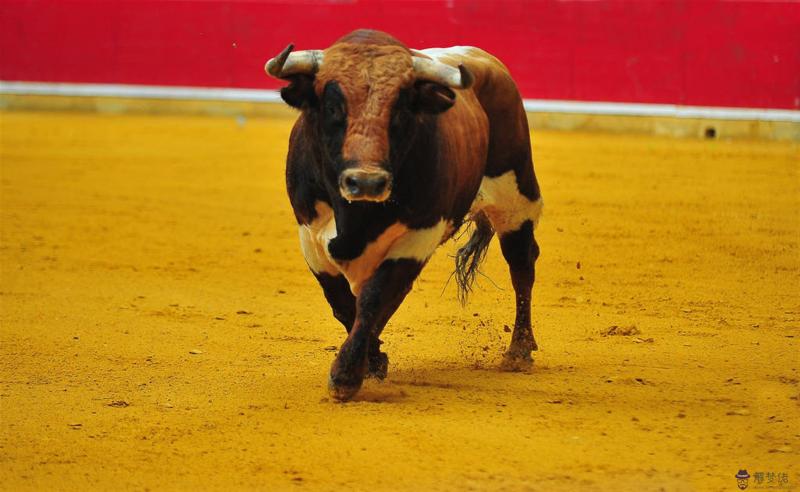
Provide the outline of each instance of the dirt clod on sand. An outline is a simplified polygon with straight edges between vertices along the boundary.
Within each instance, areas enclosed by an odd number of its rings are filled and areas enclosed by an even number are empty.
[[[627,326],[623,327],[615,325],[613,325],[601,331],[601,336],[628,336],[637,335],[642,332],[634,325]]]
[[[12,491],[65,490],[621,490],[737,490],[735,475],[741,469],[787,474],[790,486],[798,486],[800,344],[800,158],[796,144],[533,132],[533,152],[547,208],[536,234],[542,253],[536,268],[533,321],[538,350],[532,369],[515,373],[499,371],[514,323],[513,288],[497,241],[493,240],[467,307],[462,309],[450,277],[458,244],[447,243],[437,252],[384,332],[382,347],[391,362],[384,382],[369,378],[354,400],[340,405],[327,396],[328,369],[345,335],[300,254],[296,222],[285,193],[284,165],[293,112],[269,118],[130,116],[0,112],[0,489]]]

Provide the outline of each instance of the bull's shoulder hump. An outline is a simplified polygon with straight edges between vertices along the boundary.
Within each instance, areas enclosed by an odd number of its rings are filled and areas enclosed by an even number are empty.
[[[429,48],[416,51],[429,57],[437,61],[446,62],[453,60],[459,61],[470,60],[481,60],[489,54],[478,48],[471,46],[454,46],[443,48]]]
[[[480,52],[484,51],[472,46],[453,46],[451,47],[446,47],[442,48],[438,47],[422,49],[418,51],[432,57],[444,55],[456,55],[467,56],[476,51]]]
[[[454,46],[445,48],[429,48],[415,51],[440,62],[456,66],[460,63],[464,63],[468,67],[474,70],[480,71],[485,70],[494,71],[498,70],[504,72],[508,71],[504,64],[491,54],[479,48],[471,46]]]

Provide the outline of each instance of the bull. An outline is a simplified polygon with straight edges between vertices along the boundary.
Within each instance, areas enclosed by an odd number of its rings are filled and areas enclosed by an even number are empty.
[[[466,296],[493,235],[498,234],[502,253],[508,264],[516,299],[516,314],[512,338],[500,368],[511,370],[528,369],[537,346],[531,326],[531,297],[539,248],[533,234],[543,205],[533,166],[528,125],[520,94],[506,67],[491,54],[474,47],[412,50],[387,33],[357,29],[324,50],[293,51],[292,44],[264,66],[269,75],[289,82],[280,92],[283,101],[301,111],[290,135],[286,171],[287,192],[298,224],[302,252],[336,317],[348,333],[330,369],[329,391],[336,400],[348,400],[358,392],[365,377],[385,378],[389,359],[381,350],[381,332],[438,246],[469,222],[475,223],[469,240],[456,254],[456,275],[462,299]]]

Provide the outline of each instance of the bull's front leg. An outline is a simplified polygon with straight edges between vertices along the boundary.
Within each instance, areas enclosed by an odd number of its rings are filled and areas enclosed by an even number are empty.
[[[317,273],[312,271],[323,290],[325,297],[332,309],[334,317],[344,326],[349,335],[355,322],[356,310],[356,298],[352,293],[348,282],[343,274],[333,275],[326,273]],[[379,340],[380,330],[375,330],[369,342],[368,353],[368,369],[367,376],[382,379],[386,378],[388,367],[388,356],[380,350],[381,341]]]
[[[355,321],[331,368],[329,383],[330,394],[336,399],[343,401],[352,398],[359,389],[370,366],[370,358],[376,359],[374,365],[380,365],[386,357],[380,353],[378,338],[383,328],[410,290],[414,281],[423,267],[423,262],[413,259],[397,259],[385,260],[375,272],[370,279],[366,281],[357,297]]]

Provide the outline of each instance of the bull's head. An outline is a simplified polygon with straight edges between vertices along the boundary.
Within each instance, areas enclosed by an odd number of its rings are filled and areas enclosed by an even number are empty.
[[[281,90],[281,96],[288,104],[302,110],[322,143],[322,156],[326,166],[325,173],[345,200],[383,202],[391,195],[393,179],[414,140],[421,121],[449,109],[455,102],[456,94],[452,89],[467,89],[472,83],[473,77],[463,65],[456,67],[435,61],[421,53],[411,51],[391,36],[379,32],[361,30],[349,34],[327,49],[294,52],[291,44],[277,56],[268,61],[265,68],[269,75],[292,82]]]

